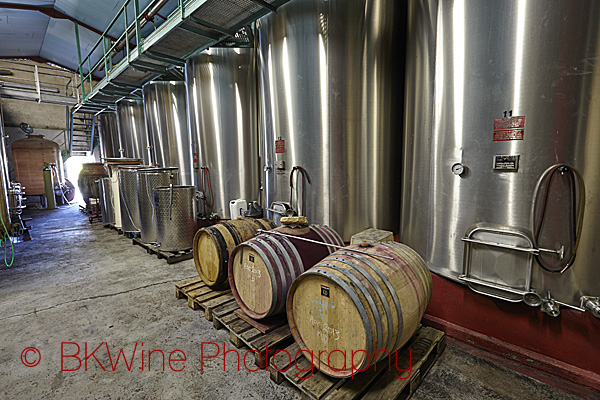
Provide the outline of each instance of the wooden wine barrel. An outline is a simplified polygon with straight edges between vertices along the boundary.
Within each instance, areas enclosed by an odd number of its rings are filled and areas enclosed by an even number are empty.
[[[252,318],[259,319],[285,312],[285,303],[288,290],[295,279],[325,257],[334,252],[335,248],[321,244],[325,243],[343,246],[343,241],[339,235],[329,227],[320,225],[313,225],[309,227],[299,228],[279,227],[268,233],[259,235],[236,247],[231,256],[229,266],[229,279],[232,292],[242,310]],[[309,239],[320,242],[316,243],[305,241],[294,237]]]
[[[326,374],[336,377],[348,377],[388,355],[379,351],[377,359],[373,360],[376,350],[387,350],[392,355],[406,343],[417,329],[431,296],[432,282],[430,273],[421,257],[408,246],[395,242],[379,242],[364,247],[352,245],[327,257],[297,279],[290,289],[286,305],[289,324],[294,337],[300,348],[314,353],[313,364]],[[394,260],[348,251],[352,249],[392,257]]]
[[[236,246],[245,241],[253,237],[257,233],[258,229],[269,230],[275,228],[275,224],[269,219],[255,219],[247,218],[221,222],[215,225],[198,230],[194,236],[193,247],[193,254],[196,268],[203,281],[210,287],[216,290],[224,289],[229,285],[228,276],[228,264],[230,255]]]

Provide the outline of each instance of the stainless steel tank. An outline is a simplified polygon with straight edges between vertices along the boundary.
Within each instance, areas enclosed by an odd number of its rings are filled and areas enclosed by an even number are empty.
[[[111,179],[112,201],[114,209],[114,224],[115,228],[120,229],[122,228],[120,201],[120,196],[118,174],[118,167],[124,165],[141,165],[142,159],[122,158],[107,158],[103,160],[106,168]]]
[[[582,296],[600,296],[600,271],[595,263],[600,221],[600,135],[600,64],[594,62],[600,55],[600,3],[592,0],[543,2],[511,1],[421,1],[411,0],[408,14],[404,164],[401,240],[419,252],[434,272],[465,283],[478,292],[516,302],[523,300],[530,305],[540,305],[549,315],[560,302],[577,307],[592,308]]]
[[[212,48],[187,60],[185,69],[187,89],[190,128],[198,148],[200,171],[197,186],[205,195],[204,210],[200,210],[207,214],[214,213],[225,219],[230,218],[229,203],[232,199],[258,200],[260,192],[256,122],[256,80],[253,49]]]
[[[269,207],[275,202],[287,202],[313,224],[326,224],[340,233],[344,240],[349,241],[352,235],[370,227],[398,232],[401,169],[400,158],[401,141],[402,59],[403,27],[400,2],[392,0],[357,0],[347,1],[293,0],[257,22],[261,118],[260,131],[263,144],[265,205]],[[303,174],[308,175],[302,186]],[[290,180],[294,186],[290,194]]]
[[[141,240],[147,243],[153,243],[157,242],[156,212],[154,205],[154,188],[172,185],[179,185],[179,174],[176,168],[151,168],[149,169],[143,169],[139,170],[137,178],[137,184],[139,195],[139,207],[141,219],[140,234]]]
[[[122,99],[116,103],[118,131],[121,143],[122,156],[130,158],[141,158],[146,166],[151,163],[147,130],[145,120],[143,104],[142,100]]]
[[[124,233],[132,233],[139,232],[141,228],[141,222],[139,202],[139,196],[137,182],[137,171],[143,168],[148,168],[148,166],[118,166],[118,178],[120,201],[120,212],[122,228],[121,228]]]
[[[156,210],[157,240],[160,250],[173,252],[186,250],[192,248],[194,236],[197,230],[196,215],[196,203],[195,196],[196,190],[195,186],[171,186],[169,187],[159,187],[154,190],[154,206]]]
[[[185,82],[179,81],[162,82],[158,81],[152,81],[143,86],[143,94],[145,115],[150,143],[150,150],[153,163],[160,167],[174,167],[178,168],[182,185],[195,185],[195,175],[193,167],[191,134],[188,128],[186,102],[186,89]]]
[[[110,177],[98,179],[98,187],[102,219],[102,223],[106,225],[115,223],[115,218],[113,201],[112,190],[112,183]]]
[[[103,112],[97,115],[98,121],[98,129],[100,148],[100,154],[102,159],[109,158],[116,158],[121,156],[120,151],[121,146],[119,136],[116,113],[114,112]]]

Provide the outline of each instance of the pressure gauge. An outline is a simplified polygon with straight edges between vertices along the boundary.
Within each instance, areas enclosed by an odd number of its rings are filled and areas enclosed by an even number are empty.
[[[452,167],[452,171],[455,175],[459,176],[463,174],[465,170],[465,167],[460,163],[455,163]]]

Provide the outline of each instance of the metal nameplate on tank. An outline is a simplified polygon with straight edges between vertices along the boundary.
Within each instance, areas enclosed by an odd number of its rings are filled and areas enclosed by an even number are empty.
[[[493,170],[510,171],[518,171],[520,155],[495,155],[493,162]]]

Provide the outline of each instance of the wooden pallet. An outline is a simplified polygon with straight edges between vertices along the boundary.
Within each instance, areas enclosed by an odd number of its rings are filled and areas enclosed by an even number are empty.
[[[124,232],[123,235],[128,238],[131,239],[139,238],[140,237],[140,233],[138,232]]]
[[[186,298],[189,307],[195,310],[203,309],[206,319],[213,322],[215,329],[227,328],[230,334],[230,342],[237,347],[246,346],[255,351],[255,365],[264,369],[267,361],[271,379],[278,384],[287,381],[300,390],[303,399],[320,400],[389,399],[406,399],[410,397],[445,348],[445,337],[443,332],[430,327],[421,327],[397,355],[397,359],[392,355],[392,367],[390,371],[388,358],[379,361],[375,367],[359,373],[352,378],[341,379],[330,377],[311,367],[311,362],[303,355],[299,355],[294,363],[295,355],[301,350],[295,342],[285,318],[256,321],[251,319],[242,312],[229,290],[218,292],[212,290],[197,276],[175,284],[177,298]],[[274,356],[275,350],[284,350],[291,355],[292,363],[286,353],[280,351]],[[396,362],[400,370],[393,368]]]
[[[136,237],[132,237],[132,245],[137,245],[143,248],[150,254],[155,254],[160,259],[165,259],[169,265],[171,264],[191,259],[193,258],[193,250],[191,249],[183,251],[171,252],[167,251],[163,251],[153,244],[149,244],[144,242],[140,239]]]
[[[191,309],[203,309],[207,320],[212,321],[215,328],[220,329],[225,328],[229,330],[231,343],[238,348],[244,346],[256,351],[254,355],[256,365],[266,369],[266,359],[271,357],[275,350],[284,348],[293,342],[293,337],[288,327],[286,319],[281,317],[258,321],[253,320],[244,314],[240,314],[242,311],[229,290],[216,292],[211,289],[198,277],[194,277],[175,284],[177,298],[186,298]]]
[[[230,290],[220,291],[215,291],[210,288],[202,281],[200,277],[194,277],[176,284],[176,298],[186,298],[187,300],[188,306],[194,310],[202,309],[204,311],[206,319],[212,322],[213,318],[212,312],[214,308],[233,302],[236,304],[233,296]]]
[[[400,370],[395,369],[396,358],[392,354],[391,371],[388,358],[379,361],[376,367],[357,374],[352,378],[341,379],[329,377],[315,368],[311,369],[311,362],[302,355],[294,363],[294,357],[300,349],[296,342],[285,349],[293,358],[290,364],[288,354],[282,352],[277,354],[269,366],[271,379],[278,384],[286,380],[301,391],[303,399],[320,400],[351,400],[360,398],[365,399],[406,399],[410,397],[445,348],[444,333],[433,328],[427,327],[421,327],[406,346],[397,353],[397,364]]]
[[[230,341],[234,346],[238,348],[246,346],[255,351],[254,353],[255,365],[260,368],[266,369],[266,363],[270,361],[275,351],[284,348],[293,342],[293,337],[285,318],[276,318],[267,320],[255,321],[243,313],[238,304],[234,301],[215,308],[212,311],[213,324],[216,329],[227,328],[230,333]]]
[[[123,234],[122,230],[119,228],[118,228],[113,224],[108,224],[103,226],[106,228],[109,228],[113,230],[117,231],[118,234]]]

